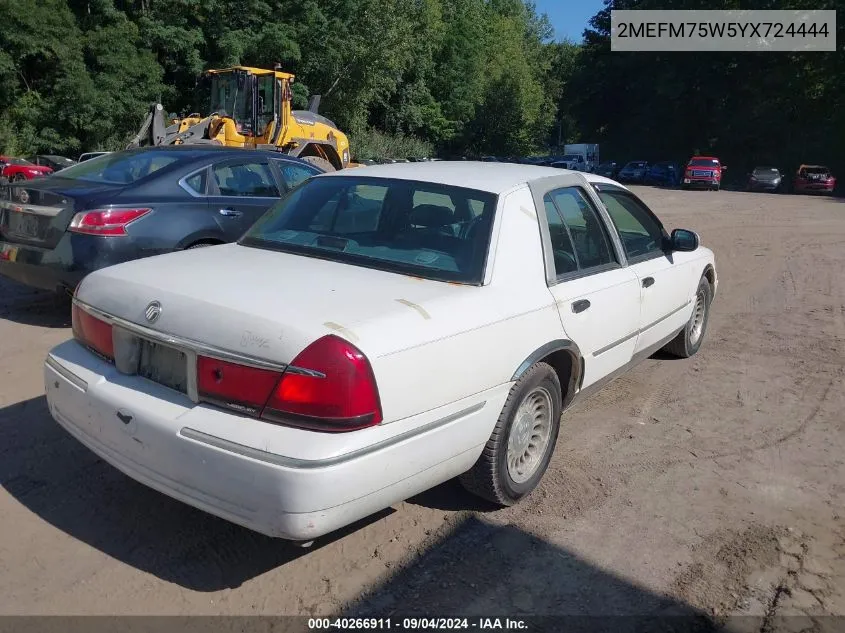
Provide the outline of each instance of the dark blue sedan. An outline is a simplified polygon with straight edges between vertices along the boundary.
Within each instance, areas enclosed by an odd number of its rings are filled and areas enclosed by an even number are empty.
[[[670,161],[664,161],[652,164],[646,174],[644,181],[647,184],[670,187],[674,187],[680,184],[681,176],[681,170],[678,164]]]
[[[164,147],[149,147],[108,154],[80,163],[48,177],[0,187],[0,274],[33,287],[57,291],[72,290],[88,272],[118,263],[173,251],[236,241],[277,200],[301,182],[322,171],[305,161],[273,152],[209,146],[185,145]]]

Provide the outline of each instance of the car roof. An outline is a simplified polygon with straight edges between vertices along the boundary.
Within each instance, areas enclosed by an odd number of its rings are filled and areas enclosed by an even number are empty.
[[[270,150],[265,150],[231,147],[219,145],[203,144],[184,144],[180,145],[147,146],[112,152],[90,152],[82,155],[90,154],[127,153],[143,153],[151,151],[155,151],[180,154],[184,153],[191,154],[190,161],[201,161],[217,154],[248,157],[264,157],[268,156],[301,164],[312,165],[305,160],[286,154]]]
[[[354,175],[368,177],[412,180],[473,189],[496,194],[500,194],[525,184],[545,178],[570,174],[580,174],[589,181],[616,184],[613,180],[594,174],[554,168],[514,163],[493,163],[478,161],[436,161],[438,162],[382,164],[354,170]],[[350,175],[348,171],[342,170],[319,175],[320,178]]]
[[[691,157],[690,160],[697,159],[714,160],[718,161],[719,160],[717,157],[709,156],[701,156],[697,155]]]

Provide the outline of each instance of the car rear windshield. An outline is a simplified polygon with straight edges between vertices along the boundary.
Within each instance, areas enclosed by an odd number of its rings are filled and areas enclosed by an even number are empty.
[[[716,159],[711,159],[695,158],[691,159],[689,165],[692,166],[705,166],[714,167],[719,165],[719,161]]]
[[[494,194],[465,188],[416,181],[358,176],[325,176],[310,179],[274,205],[240,240],[240,245],[271,249],[437,280],[481,285],[497,198]]]
[[[176,153],[165,150],[149,150],[140,152],[122,152],[110,153],[95,157],[62,170],[60,175],[64,178],[75,179],[106,184],[131,184],[154,173],[159,170],[179,161],[179,157]]]
[[[9,158],[7,163],[13,165],[26,166],[34,166],[34,163],[24,159],[20,158]]]
[[[779,173],[777,168],[769,167],[756,167],[753,172],[756,175],[778,175]]]
[[[803,170],[808,174],[817,174],[826,175],[830,173],[830,170],[826,167],[816,166],[818,167],[807,167]]]

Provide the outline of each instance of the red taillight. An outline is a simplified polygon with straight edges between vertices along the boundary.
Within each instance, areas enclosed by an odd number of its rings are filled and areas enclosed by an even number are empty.
[[[280,379],[281,372],[257,368],[211,358],[199,356],[197,360],[197,383],[199,395],[203,399],[254,415],[260,414]]]
[[[72,328],[74,336],[77,340],[110,360],[114,360],[114,351],[112,335],[112,325],[94,316],[76,304],[72,306]]]
[[[331,334],[312,343],[295,358],[268,400],[262,417],[289,424],[327,431],[344,431],[358,429],[378,424],[382,418],[376,382],[369,362],[362,352],[350,343]]]
[[[68,230],[74,232],[94,235],[111,236],[122,236],[127,234],[126,226],[149,213],[152,209],[146,208],[138,208],[136,209],[106,209],[86,211],[78,213],[74,216]]]

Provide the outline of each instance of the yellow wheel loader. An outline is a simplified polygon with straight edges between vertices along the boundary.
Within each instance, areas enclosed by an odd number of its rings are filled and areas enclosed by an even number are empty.
[[[126,149],[149,145],[192,144],[216,144],[232,147],[273,150],[299,157],[329,171],[343,169],[350,164],[350,150],[348,137],[330,120],[318,114],[320,95],[312,96],[307,110],[299,111],[291,109],[293,74],[280,71],[238,66],[225,69],[207,71],[211,89],[210,115],[192,114],[184,118],[167,121],[162,104],[153,104],[139,132]]]

